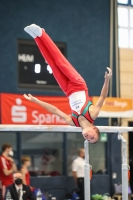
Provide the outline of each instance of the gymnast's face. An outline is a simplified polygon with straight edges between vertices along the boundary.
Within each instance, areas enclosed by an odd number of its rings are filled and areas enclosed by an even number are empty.
[[[94,143],[97,142],[98,138],[97,129],[97,127],[93,126],[89,127],[88,127],[84,129],[82,133],[84,138],[90,142],[90,143]]]

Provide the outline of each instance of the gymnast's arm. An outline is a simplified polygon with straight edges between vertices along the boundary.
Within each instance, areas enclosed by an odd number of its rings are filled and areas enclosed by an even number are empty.
[[[107,67],[108,71],[108,72],[109,73],[105,72],[105,79],[104,84],[101,91],[101,94],[95,106],[94,107],[93,111],[91,115],[94,120],[98,115],[103,104],[105,99],[107,96],[108,95],[109,81],[112,75],[112,70],[111,69]]]
[[[30,94],[26,95],[25,93],[24,96],[27,100],[28,100],[37,104],[44,108],[48,111],[54,114],[59,116],[59,117],[63,118],[68,125],[75,126],[70,116],[66,114],[60,110],[56,107],[48,103],[42,101],[34,97]]]

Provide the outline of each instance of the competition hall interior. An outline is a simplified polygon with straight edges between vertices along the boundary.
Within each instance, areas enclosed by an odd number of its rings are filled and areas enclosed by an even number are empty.
[[[41,0],[23,1],[1,1],[0,4],[0,78],[0,200],[115,200],[133,200],[133,0],[70,0],[64,1],[60,0],[54,1]]]

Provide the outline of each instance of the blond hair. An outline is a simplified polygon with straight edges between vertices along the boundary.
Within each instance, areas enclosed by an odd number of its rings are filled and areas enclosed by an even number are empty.
[[[31,161],[31,158],[28,156],[22,156],[21,159],[21,163],[23,164],[27,161]]]

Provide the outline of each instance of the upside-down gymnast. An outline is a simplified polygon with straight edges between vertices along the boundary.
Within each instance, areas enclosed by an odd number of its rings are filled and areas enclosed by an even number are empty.
[[[34,102],[47,110],[52,113],[55,114],[64,119],[67,124],[73,126],[81,127],[83,136],[86,139],[91,143],[95,143],[98,140],[100,133],[97,127],[93,123],[97,117],[99,113],[104,101],[107,96],[108,92],[109,82],[112,72],[110,68],[107,68],[108,72],[109,73],[105,72],[105,79],[101,94],[95,106],[92,103],[89,99],[88,90],[87,86],[84,80],[80,75],[63,55],[45,31],[45,30],[34,24],[31,25],[24,28],[27,33],[33,37],[37,45],[45,60],[52,69],[53,74],[59,85],[65,94],[69,98],[69,102],[71,109],[72,114],[71,117],[66,114],[60,110],[56,107],[48,103],[40,101],[40,100],[34,97],[30,94],[28,95],[24,94],[24,97],[28,100]]]

